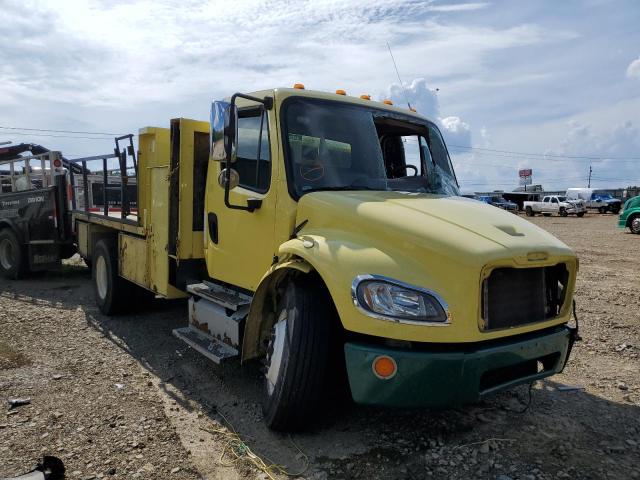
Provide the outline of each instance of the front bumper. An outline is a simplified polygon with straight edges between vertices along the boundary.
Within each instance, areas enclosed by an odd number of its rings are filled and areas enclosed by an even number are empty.
[[[625,215],[624,213],[619,216],[617,227],[622,229],[626,228],[627,218],[628,220],[628,215]]]
[[[564,326],[549,332],[523,337],[513,341],[492,342],[489,346],[478,344],[470,348],[449,344],[450,349],[433,351],[399,349],[361,343],[345,343],[346,366],[353,399],[356,403],[404,407],[449,407],[477,401],[489,394],[521,384],[541,379],[562,371],[570,353],[577,330]],[[396,361],[397,373],[390,379],[381,379],[374,374],[371,362],[380,355],[388,355]]]

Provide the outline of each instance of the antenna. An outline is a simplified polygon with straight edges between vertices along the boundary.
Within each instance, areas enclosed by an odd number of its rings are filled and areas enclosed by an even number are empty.
[[[388,42],[386,42],[391,57],[399,82],[404,94],[406,102],[410,110],[412,108],[408,99],[407,93],[403,83],[400,76],[394,57],[390,46]]]

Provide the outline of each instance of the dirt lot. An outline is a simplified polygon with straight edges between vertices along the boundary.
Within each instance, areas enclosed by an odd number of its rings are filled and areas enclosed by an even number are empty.
[[[521,414],[528,401],[528,387],[520,387],[473,406],[449,411],[406,411],[349,406],[324,417],[313,432],[291,436],[270,432],[262,423],[259,403],[260,377],[256,365],[219,367],[200,357],[171,336],[171,330],[186,323],[185,304],[160,302],[152,310],[110,319],[101,315],[94,306],[88,270],[78,262],[66,264],[62,271],[18,282],[0,281],[0,398],[31,397],[30,405],[0,411],[0,476],[16,475],[35,465],[44,453],[62,457],[71,478],[137,478],[186,479],[269,478],[263,471],[247,461],[247,446],[268,464],[274,463],[303,478],[482,478],[503,480],[572,478],[599,479],[640,478],[640,237],[616,230],[614,216],[588,215],[584,218],[536,217],[532,220],[573,247],[581,258],[576,297],[583,341],[577,344],[565,373],[533,386],[530,407]],[[231,424],[244,443],[238,444],[228,430],[220,430]],[[242,460],[233,463],[233,451],[242,454]],[[283,473],[272,469],[274,477],[284,477]],[[583,387],[566,390],[563,386]]]

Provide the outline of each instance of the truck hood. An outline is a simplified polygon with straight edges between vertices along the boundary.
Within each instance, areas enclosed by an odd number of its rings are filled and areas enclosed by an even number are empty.
[[[450,197],[427,194],[391,191],[315,192],[304,195],[299,201],[296,225],[308,221],[301,233],[315,233],[325,236],[329,240],[351,241],[380,249],[384,251],[399,250],[404,253],[411,252],[421,257],[419,250],[429,250],[440,256],[445,255],[468,264],[476,264],[499,258],[511,258],[526,262],[527,255],[544,253],[548,255],[574,255],[567,246],[547,232],[528,221],[493,206],[463,197]]]

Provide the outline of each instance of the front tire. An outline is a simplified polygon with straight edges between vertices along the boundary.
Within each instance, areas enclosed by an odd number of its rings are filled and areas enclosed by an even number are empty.
[[[25,251],[21,246],[16,235],[12,230],[5,228],[0,231],[0,274],[5,278],[14,280],[25,276],[27,271]]]
[[[586,212],[580,212],[575,215],[578,217],[584,217],[585,213]]]
[[[636,234],[640,234],[640,215],[635,215],[630,219],[629,224],[629,226],[631,233]]]
[[[268,348],[263,390],[263,413],[267,427],[282,431],[296,431],[307,427],[314,418],[318,418],[318,410],[326,382],[326,376],[330,359],[332,315],[332,301],[325,289],[315,282],[300,278],[289,283],[278,303],[276,318]]]
[[[97,242],[94,251],[92,258],[93,267],[92,274],[96,303],[100,311],[105,315],[112,315],[123,312],[128,303],[132,289],[128,282],[118,275],[118,266],[116,242],[109,239],[104,239]]]

